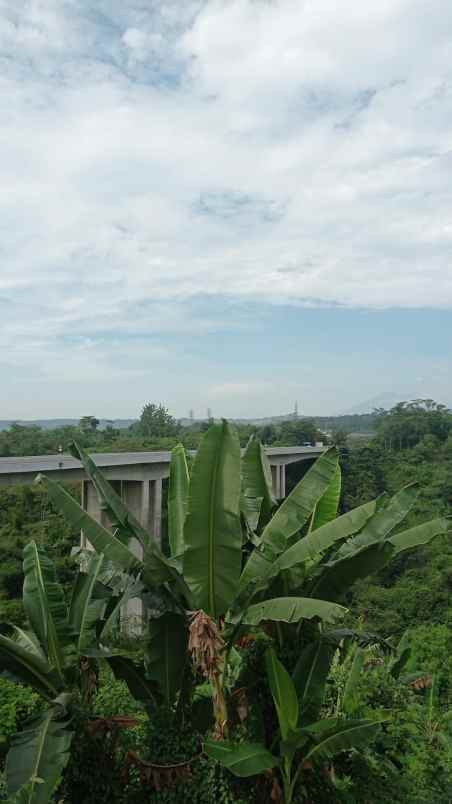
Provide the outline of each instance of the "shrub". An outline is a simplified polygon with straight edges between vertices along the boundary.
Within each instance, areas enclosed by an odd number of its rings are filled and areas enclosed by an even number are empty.
[[[0,678],[0,755],[6,752],[10,738],[23,727],[24,723],[33,715],[37,713],[42,706],[41,698],[27,686],[14,683],[4,678]]]

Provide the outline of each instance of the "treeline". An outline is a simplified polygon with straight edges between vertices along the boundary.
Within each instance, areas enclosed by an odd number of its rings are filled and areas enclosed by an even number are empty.
[[[36,425],[12,424],[9,429],[0,432],[0,457],[50,454],[65,451],[69,443],[75,440],[85,448],[100,452],[110,452],[153,450],[169,450],[180,442],[188,449],[196,449],[203,434],[208,428],[212,420],[198,421],[188,426],[182,426],[162,404],[149,403],[144,406],[139,419],[127,428],[116,428],[110,425],[103,429],[99,429],[99,420],[93,416],[84,416],[77,426],[64,426],[51,429],[45,429]],[[263,443],[270,445],[293,445],[312,444],[325,438],[313,420],[303,418],[285,421],[260,427],[252,424],[237,424],[241,445],[245,446],[251,434],[257,434]]]
[[[409,525],[415,526],[425,517],[452,516],[452,416],[448,409],[429,400],[398,404],[390,412],[380,411],[378,418],[377,435],[370,443],[362,447],[341,446],[341,460],[343,483],[341,505],[344,512],[384,493],[394,494],[403,483],[419,483],[419,496],[408,518]],[[413,623],[452,625],[452,538],[445,536],[414,554],[407,554],[391,566],[390,572],[382,572],[364,585],[357,585],[355,592],[357,608],[366,626],[388,634],[400,634]]]

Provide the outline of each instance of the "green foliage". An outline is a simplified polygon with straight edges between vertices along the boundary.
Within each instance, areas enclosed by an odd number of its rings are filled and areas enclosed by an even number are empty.
[[[23,624],[25,616],[21,600],[22,592],[22,554],[24,546],[32,539],[41,545],[45,544],[47,553],[55,564],[60,581],[66,589],[74,577],[75,565],[70,556],[72,547],[78,545],[80,536],[79,531],[54,510],[44,489],[33,486],[0,488],[0,623],[9,622]],[[70,487],[73,494],[79,491]]]
[[[169,413],[167,409],[161,404],[157,405],[153,403],[147,403],[142,410],[138,426],[139,433],[146,437],[157,438],[168,437],[176,435],[178,429],[176,421]]]
[[[290,512],[281,505],[276,516],[271,499],[262,518],[262,501],[268,490],[256,447],[240,490],[232,449],[227,444],[222,460],[225,485],[234,474],[235,516],[242,567],[249,565],[236,586],[224,627],[222,618],[216,623],[226,642],[226,658],[221,665],[223,693],[228,703],[230,734],[225,746],[215,740],[211,755],[226,748],[237,770],[237,756],[242,772],[273,765],[272,775],[236,779],[216,762],[200,755],[200,746],[206,736],[194,702],[202,700],[196,684],[206,680],[182,669],[187,657],[185,610],[193,608],[178,556],[173,562],[151,547],[143,561],[132,562],[151,612],[150,651],[108,658],[116,676],[104,668],[89,708],[90,718],[132,715],[137,725],[119,729],[114,740],[87,730],[86,712],[74,710],[75,745],[58,798],[71,803],[160,804],[183,801],[253,804],[276,797],[274,783],[282,767],[286,800],[361,803],[372,792],[372,804],[389,801],[422,804],[450,801],[452,788],[451,643],[452,609],[449,604],[452,550],[447,534],[414,552],[409,549],[446,530],[452,499],[452,441],[445,430],[424,432],[412,448],[389,447],[380,434],[370,446],[352,451],[341,447],[343,483],[342,516],[312,526],[314,509],[330,490],[333,509],[338,497],[332,487],[337,461],[324,473],[331,451],[292,498],[300,503]],[[29,576],[33,574],[29,610],[53,669],[58,664],[70,691],[67,669],[76,678],[76,667],[66,649],[60,594],[37,548]],[[77,602],[68,618],[77,632],[74,657],[93,644],[102,629],[103,599],[91,594],[98,586],[100,564],[75,584]],[[158,791],[140,781],[133,769],[126,785],[121,775],[129,749],[156,766],[189,761],[192,779]],[[352,606],[348,624],[397,636],[407,630],[408,653],[398,673],[392,672],[405,647],[388,659],[365,634],[345,628],[333,631],[326,624],[333,612],[342,613],[339,598]],[[99,472],[99,489],[115,518],[116,537],[103,528],[96,545],[126,570],[132,566],[121,558],[134,531],[126,511],[118,508]],[[3,598],[19,590],[22,573],[9,563],[5,549]],[[6,704],[7,737],[35,707]],[[176,498],[178,554],[183,553],[186,540],[183,496]],[[368,503],[369,496],[398,491],[401,479],[419,484],[419,496],[410,486],[394,497]],[[28,520],[39,490],[33,489],[31,498],[16,498]],[[162,631],[167,618],[183,626],[172,642]],[[43,590],[48,606],[44,622],[35,607]],[[221,493],[210,495],[211,502],[228,508],[222,482]],[[67,514],[79,516],[73,499],[63,493]],[[419,417],[434,415],[444,425],[447,412],[434,408]],[[411,686],[420,673],[427,688]],[[12,687],[20,695],[33,695],[26,687]],[[264,653],[273,670],[266,679]],[[30,638],[16,631],[17,645]],[[327,764],[332,772],[328,780],[321,769]],[[358,650],[349,649],[350,640],[357,638]],[[372,581],[359,582],[376,568]],[[182,672],[171,674],[173,659]],[[399,417],[419,415],[410,408]],[[253,490],[243,505],[244,488]],[[244,759],[250,745],[260,747]],[[101,433],[89,433],[89,438],[101,439]],[[419,526],[429,516],[437,521]],[[201,687],[209,696],[209,682]],[[75,535],[80,523],[73,519]]]
[[[0,756],[7,749],[9,741],[16,732],[21,730],[26,721],[32,716],[38,713],[42,706],[42,699],[29,687],[24,685],[20,685],[5,678],[0,678]]]

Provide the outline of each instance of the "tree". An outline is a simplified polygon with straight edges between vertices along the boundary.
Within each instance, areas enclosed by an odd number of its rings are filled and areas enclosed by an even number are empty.
[[[96,417],[88,415],[89,416],[83,416],[80,420],[79,424],[79,428],[85,433],[96,432],[100,422]]]
[[[143,408],[139,422],[139,432],[144,436],[150,438],[160,438],[174,436],[177,432],[178,428],[176,420],[162,404],[157,405],[153,403],[147,403]]]
[[[410,401],[401,402],[388,411],[377,410],[376,426],[379,440],[384,444],[386,448],[400,450],[415,446],[427,435],[435,436],[440,442],[445,441],[452,430],[452,415],[446,406],[437,403],[429,399],[418,399]]]
[[[285,421],[281,423],[278,441],[285,445],[302,445],[308,442],[314,444],[317,440],[322,440],[322,436],[315,424],[312,420],[306,419],[294,419],[296,420]]]

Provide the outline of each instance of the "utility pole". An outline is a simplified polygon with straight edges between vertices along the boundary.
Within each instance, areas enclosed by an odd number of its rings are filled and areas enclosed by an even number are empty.
[[[294,411],[294,418],[297,419],[298,419],[298,401],[295,402]]]
[[[192,409],[190,409],[189,414],[189,418],[192,423],[194,420],[194,410]]]

